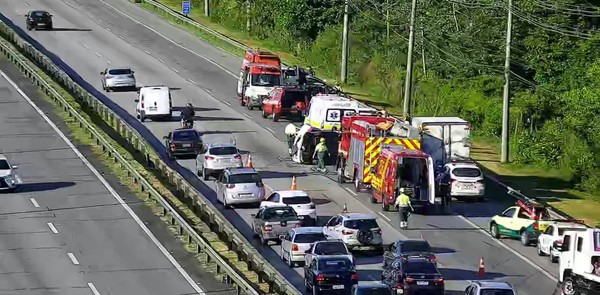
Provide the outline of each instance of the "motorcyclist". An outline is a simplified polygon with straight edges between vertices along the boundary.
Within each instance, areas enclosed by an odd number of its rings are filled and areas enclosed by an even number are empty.
[[[185,108],[181,111],[182,120],[182,124],[185,125],[185,123],[187,123],[191,126],[193,126],[195,111],[193,105],[190,103],[188,103]]]

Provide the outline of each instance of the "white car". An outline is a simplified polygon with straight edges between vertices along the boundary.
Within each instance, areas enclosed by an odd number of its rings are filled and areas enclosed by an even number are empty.
[[[112,90],[121,89],[136,89],[136,81],[134,76],[134,72],[131,68],[125,67],[120,68],[107,68],[99,74],[103,77],[101,80],[103,89],[108,92]]]
[[[213,175],[218,175],[228,168],[242,168],[243,166],[242,157],[238,148],[234,144],[220,143],[205,143],[200,153],[196,159],[196,168],[197,174],[205,180],[209,180],[209,177]]]
[[[284,235],[280,237],[281,241],[281,247],[280,251],[281,259],[287,262],[288,266],[293,267],[297,264],[305,262],[306,251],[309,250],[312,244],[318,241],[323,241],[327,238],[323,235],[321,227],[300,227],[298,228],[294,228],[290,230]]]
[[[324,235],[329,239],[338,239],[343,241],[351,250],[358,249],[372,250],[379,251],[383,251],[383,241],[381,229],[377,222],[377,217],[371,214],[355,213],[343,213],[335,216],[330,219],[323,228]]]
[[[248,167],[249,168],[227,168],[217,179],[215,184],[217,201],[222,203],[227,210],[233,205],[242,204],[259,204],[264,199],[265,191],[264,185],[260,176],[256,170]]]
[[[445,165],[442,172],[436,177],[437,179],[436,183],[443,185],[449,186],[449,195],[458,199],[463,198],[476,198],[479,200],[483,200],[485,192],[484,176],[480,168],[475,163],[469,162],[452,162]]]
[[[586,231],[588,227],[586,225],[574,222],[559,222],[549,225],[544,232],[538,237],[537,248],[538,255],[543,256],[548,255],[552,263],[558,262],[560,252],[554,248],[554,243],[557,242],[557,244],[562,244],[563,236],[566,231]]]
[[[272,193],[261,203],[260,207],[287,205],[293,207],[299,217],[299,218],[303,220],[303,225],[308,226],[312,226],[316,225],[317,217],[316,206],[306,192],[301,190],[287,190],[283,191],[276,191]]]
[[[515,295],[517,294],[511,284],[507,282],[489,281],[470,281],[468,286],[465,290],[465,295],[483,295],[492,294],[511,295]]]
[[[4,155],[0,154],[0,192],[5,191],[10,192],[14,192],[22,183],[22,181],[18,174],[14,171],[19,167],[15,165],[11,165],[7,158]]]

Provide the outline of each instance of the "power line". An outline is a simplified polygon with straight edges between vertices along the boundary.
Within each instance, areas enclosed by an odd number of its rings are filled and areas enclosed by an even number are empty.
[[[584,39],[591,39],[592,35],[588,33],[571,30],[553,25],[547,24],[539,20],[537,20],[516,8],[512,8],[511,11],[515,16],[537,27],[550,31],[567,36],[579,38]]]
[[[574,8],[570,8],[567,6],[559,6],[555,4],[551,4],[548,2],[536,0],[531,0],[530,3],[538,7],[542,7],[542,8],[564,13],[575,16],[592,17],[592,18],[596,17],[600,17],[600,11],[598,11],[598,7],[587,7],[587,8],[579,6],[571,6]],[[594,10],[596,11],[589,11]]]

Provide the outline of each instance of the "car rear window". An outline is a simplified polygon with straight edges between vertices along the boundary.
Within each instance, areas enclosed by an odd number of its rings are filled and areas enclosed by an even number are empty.
[[[512,290],[504,289],[482,289],[484,290],[480,290],[480,295],[514,295],[514,293]]]
[[[408,262],[404,264],[404,269],[406,273],[427,273],[425,274],[437,273],[437,270],[433,264],[434,263],[422,261],[424,262],[417,261],[419,262]]]
[[[305,100],[305,94],[304,92],[294,91],[286,91],[285,90],[283,99],[295,102],[304,102]]]
[[[352,264],[349,259],[337,258],[339,259],[324,259],[320,261],[319,260],[318,267],[321,272],[322,271],[330,271],[349,270],[352,268]]]
[[[132,74],[132,73],[131,69],[112,69],[108,71],[108,74],[113,75],[125,75]]]
[[[283,203],[288,205],[292,205],[307,204],[311,203],[313,201],[307,196],[296,196],[292,197],[287,197],[283,198]]]
[[[233,147],[216,147],[210,149],[210,154],[219,156],[220,155],[230,155],[237,154],[238,152],[237,148]]]
[[[11,169],[11,168],[8,162],[7,161],[2,159],[1,161],[0,159],[0,169],[4,170]]]
[[[344,221],[344,227],[351,229],[362,229],[360,228],[368,229],[379,228],[379,226],[376,221],[375,219],[357,219],[353,220],[348,220]]]
[[[261,181],[261,177],[256,173],[248,173],[246,174],[238,174],[230,175],[229,178],[229,183],[235,184],[238,183],[255,183]]]
[[[43,17],[49,17],[49,13],[47,12],[46,12],[37,11],[32,13],[32,16],[40,18]]]
[[[295,244],[296,243],[313,243],[317,241],[322,241],[326,240],[326,237],[321,233],[306,233],[304,234],[297,234],[294,239]]]
[[[479,169],[475,168],[454,168],[456,169],[452,170],[452,174],[458,177],[479,177],[481,176],[481,172]]]
[[[392,294],[390,289],[385,287],[372,287],[366,288],[359,288],[357,294],[358,295],[388,295]]]
[[[180,141],[185,141],[194,140],[198,138],[198,136],[197,132],[193,131],[180,131],[178,132],[174,132],[173,135],[173,140]]]
[[[318,255],[344,255],[348,254],[347,250],[343,242],[328,242],[326,243],[318,243],[315,248],[314,253]]]
[[[269,208],[264,211],[263,215],[263,219],[269,221],[269,220],[286,219],[295,219],[298,217],[292,207],[284,207],[282,208]]]
[[[401,249],[402,252],[425,251],[426,252],[432,251],[430,246],[427,242],[423,241],[410,241],[402,244]]]

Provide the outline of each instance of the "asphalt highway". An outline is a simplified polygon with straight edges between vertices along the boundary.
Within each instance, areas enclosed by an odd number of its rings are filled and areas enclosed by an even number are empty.
[[[200,291],[227,290],[226,286],[219,283],[210,275],[203,278],[189,275],[157,239],[125,202],[135,202],[118,189],[111,187],[102,175],[83,157],[81,153],[42,117],[43,111],[35,108],[4,78],[0,76],[0,150],[12,164],[18,166],[17,172],[24,183],[16,193],[1,193],[0,226],[0,294],[22,294],[33,295],[42,294],[89,295],[128,294],[135,295],[196,294]],[[26,77],[20,76],[18,83],[22,89],[29,88],[27,98],[37,95],[38,90]],[[142,216],[147,223],[154,222]],[[137,206],[146,206],[137,201]]]
[[[5,15],[24,28],[23,15],[30,9],[45,9],[54,14],[56,31],[34,31],[29,34],[60,57],[90,83],[101,90],[99,73],[107,66],[131,66],[136,72],[139,85],[163,84],[173,88],[174,106],[180,107],[189,101],[199,108],[196,126],[210,137],[226,138],[233,136],[241,149],[252,155],[255,168],[261,171],[267,185],[275,190],[289,188],[292,175],[298,175],[298,187],[310,192],[317,204],[321,223],[340,212],[345,203],[350,211],[370,213],[378,216],[387,243],[402,238],[425,238],[432,244],[438,255],[450,294],[460,294],[468,280],[481,279],[475,275],[481,256],[485,259],[487,275],[483,278],[510,281],[521,294],[549,294],[554,290],[557,267],[536,255],[534,249],[525,249],[516,242],[497,243],[476,225],[484,225],[491,216],[502,211],[510,201],[499,187],[488,184],[488,201],[483,204],[454,204],[447,213],[425,216],[414,214],[410,222],[411,230],[399,232],[397,214],[381,212],[380,205],[370,204],[366,194],[354,194],[348,185],[337,185],[332,175],[324,176],[311,173],[309,167],[293,163],[286,157],[287,147],[284,141],[283,129],[287,122],[276,123],[260,117],[260,112],[248,110],[239,106],[235,91],[237,73],[242,60],[208,45],[192,35],[170,25],[154,15],[125,0],[103,0],[95,1],[73,0],[38,0],[22,3],[6,0],[0,0]],[[303,289],[302,268],[291,270],[278,259],[278,246],[264,247],[255,241],[256,248],[298,288]],[[251,213],[257,212],[252,207],[223,211],[228,219],[252,241],[249,223]],[[360,257],[358,261],[361,280],[379,280],[381,257]],[[135,92],[111,92],[106,95],[133,115],[135,107]],[[179,126],[179,119],[176,115],[173,122],[146,122],[145,126],[160,138]],[[179,160],[180,164],[195,172],[195,160]],[[214,193],[206,193],[206,197],[215,204]],[[213,187],[212,182],[206,182],[209,187]]]

